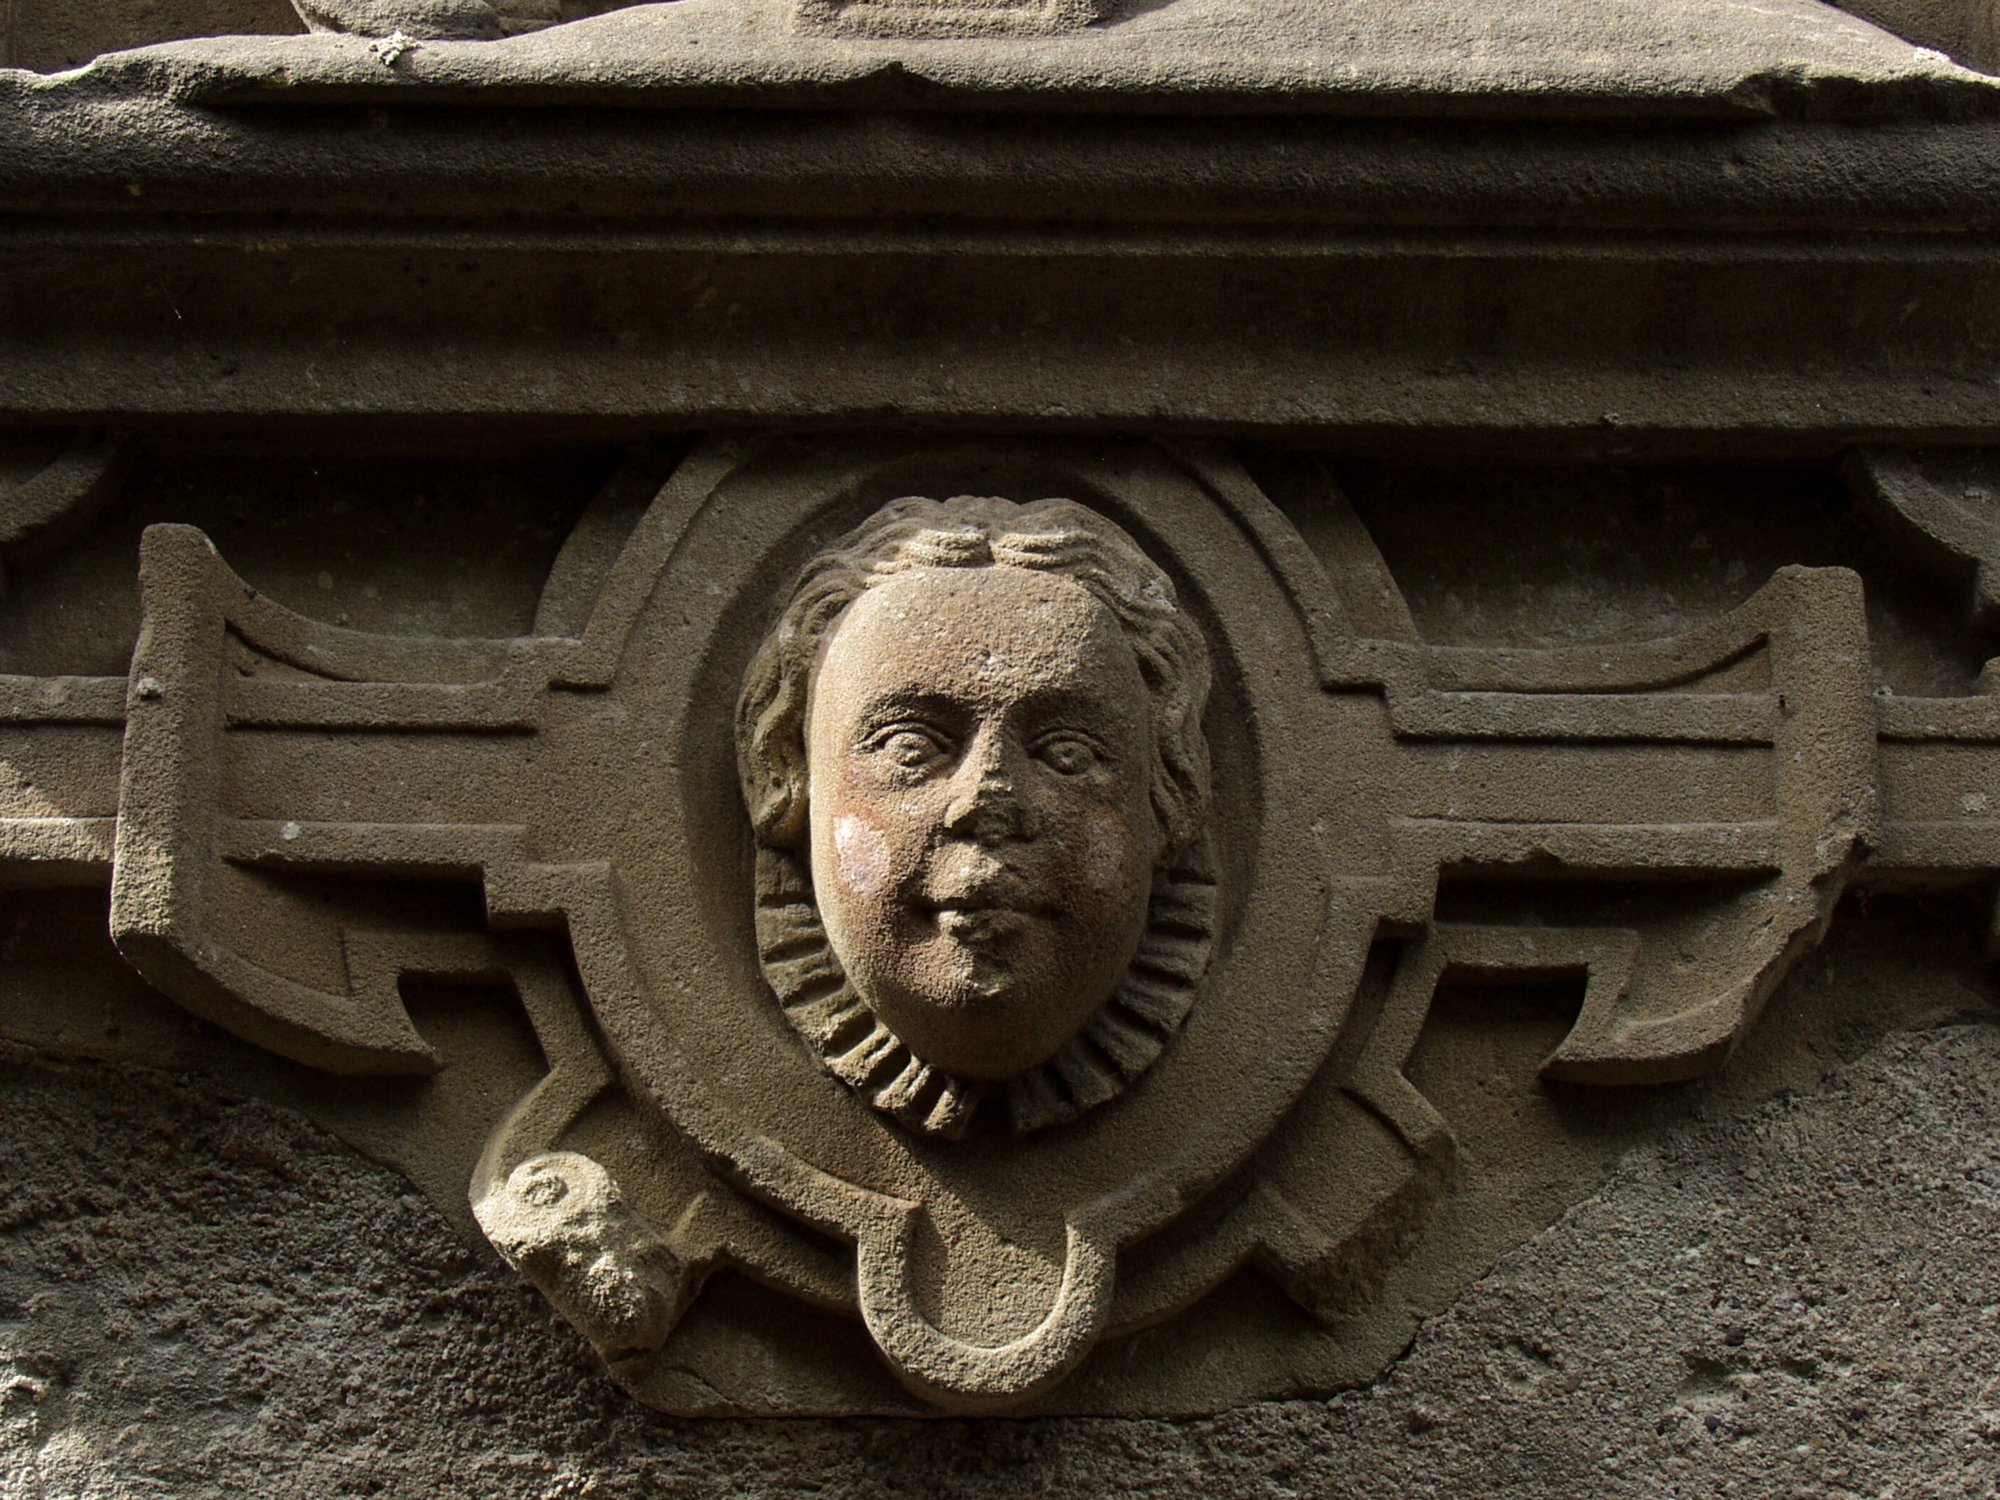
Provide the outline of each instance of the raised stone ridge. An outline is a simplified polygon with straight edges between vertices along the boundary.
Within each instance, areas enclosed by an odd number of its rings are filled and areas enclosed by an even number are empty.
[[[717,102],[916,107],[1300,111],[1396,115],[1917,115],[1991,113],[2000,102],[2000,82],[1818,0],[1694,0],[1643,6],[1600,0],[1384,3],[1380,0],[1177,0],[1069,31],[954,37],[907,35],[851,36],[803,25],[791,0],[679,0],[638,6],[494,42],[420,40],[389,48],[362,36],[230,37],[168,43],[108,56],[51,82],[0,73],[16,90],[155,91],[206,102],[430,99],[491,92],[513,103],[602,101],[644,106]]]

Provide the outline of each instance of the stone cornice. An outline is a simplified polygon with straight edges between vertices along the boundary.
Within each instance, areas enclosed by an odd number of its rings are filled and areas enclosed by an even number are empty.
[[[1563,5],[1465,0],[1194,0],[1118,5],[1099,23],[1076,28],[997,25],[958,35],[914,5],[900,34],[840,34],[785,0],[680,0],[633,7],[497,42],[418,41],[386,49],[354,36],[220,38],[165,44],[105,57],[53,86],[87,92],[153,88],[186,100],[281,103],[363,100],[376,105],[503,99],[512,104],[679,106],[723,102],[827,107],[1305,113],[1474,117],[1990,115],[2000,108],[2000,82],[1816,0],[1785,0],[1752,7],[1711,0],[1638,7],[1611,0],[1567,0]]]

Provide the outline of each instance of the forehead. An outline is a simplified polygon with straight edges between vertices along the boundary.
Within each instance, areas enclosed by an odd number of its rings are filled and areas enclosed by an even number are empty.
[[[1136,662],[1120,627],[1105,606],[1079,584],[1063,575],[992,565],[973,568],[927,568],[893,576],[866,590],[838,621],[820,664],[817,690],[854,703],[882,692],[949,695],[977,699],[1010,699],[1041,692],[1079,693],[1126,700],[1139,686]]]

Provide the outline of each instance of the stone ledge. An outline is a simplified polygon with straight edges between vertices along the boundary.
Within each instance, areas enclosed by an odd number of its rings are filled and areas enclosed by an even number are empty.
[[[848,37],[799,30],[790,0],[683,0],[622,10],[494,43],[426,42],[389,54],[357,36],[237,37],[170,43],[114,55],[45,82],[21,74],[13,86],[268,105],[361,101],[374,105],[455,101],[672,106],[730,101],[765,106],[1086,109],[1536,117],[1802,115],[1852,117],[1994,113],[2000,82],[1816,0],[1684,0],[1672,5],[1636,6],[1601,0],[1481,5],[1462,0],[1284,0],[1249,7],[1236,0],[1176,0],[1076,31],[971,37]]]

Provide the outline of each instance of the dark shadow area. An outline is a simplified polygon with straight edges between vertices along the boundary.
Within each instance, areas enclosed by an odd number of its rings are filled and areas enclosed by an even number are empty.
[[[141,534],[150,523],[177,522],[199,526],[244,580],[308,618],[391,635],[510,636],[530,633],[548,572],[577,517],[618,466],[617,450],[562,448],[416,455],[365,451],[158,453],[138,456],[118,496],[96,517],[86,543],[40,565],[16,569],[0,611],[9,636],[0,671],[126,675],[138,626],[137,569]]]
[[[1961,65],[1989,73],[2000,72],[2000,9],[1989,0],[1843,0],[1841,8],[1896,34],[1917,45],[1945,53]]]
[[[308,29],[288,0],[0,0],[0,64],[48,74],[82,66],[100,54],[170,41],[234,35],[282,35],[303,33]],[[561,21],[568,22],[627,8],[631,0],[562,0]]]
[[[0,8],[0,64],[46,73],[79,67],[102,53],[184,38],[240,34],[289,34],[307,30],[288,0],[10,0]]]
[[[1420,638],[1433,645],[1488,643],[1538,647],[1665,638],[1717,618],[1751,598],[1783,566],[1848,567],[1863,577],[1876,682],[1903,696],[1967,695],[1997,642],[1968,631],[1960,588],[1891,536],[1830,468],[1779,466],[1429,464],[1397,461],[1334,459],[1328,464],[1404,595]],[[1273,498],[1299,521],[1316,502],[1309,494],[1274,492]]]

